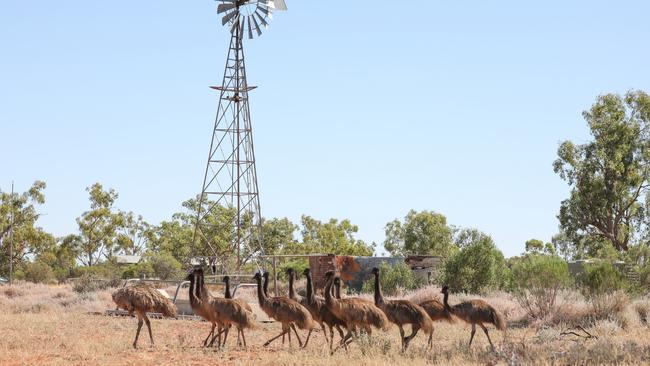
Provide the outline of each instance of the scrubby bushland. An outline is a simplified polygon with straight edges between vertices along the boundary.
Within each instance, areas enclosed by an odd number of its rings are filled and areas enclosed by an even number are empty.
[[[544,317],[550,313],[554,308],[559,292],[570,285],[571,279],[566,261],[555,255],[529,254],[524,257],[514,264],[512,270],[512,286],[514,295],[520,304],[527,312],[531,317],[540,318]]]
[[[413,272],[406,263],[400,263],[396,265],[390,265],[386,263],[382,263],[379,268],[381,273],[381,285],[383,293],[388,296],[394,296],[399,294],[403,290],[413,290],[418,288],[424,284],[423,280],[415,276]],[[374,293],[374,280],[370,279],[365,281],[362,288],[362,292],[369,293]]]
[[[599,263],[589,264],[586,266],[584,272],[579,276],[578,281],[584,294],[589,297],[599,296],[619,290],[625,289],[629,287],[626,279],[622,272],[609,262],[604,261]]]
[[[482,233],[478,233],[472,241],[462,246],[460,251],[454,254],[445,264],[443,272],[440,279],[441,282],[448,285],[453,292],[465,292],[480,293],[490,289],[501,289],[507,287],[510,276],[503,254],[498,250],[491,237]]]
[[[22,269],[22,273],[25,280],[30,282],[37,283],[43,283],[47,284],[56,282],[55,274],[51,267],[44,263],[39,261],[26,263]]]
[[[179,279],[182,275],[182,266],[180,262],[169,253],[164,252],[148,255],[145,260],[150,264],[153,270],[154,275],[158,278],[163,280],[174,279]]]

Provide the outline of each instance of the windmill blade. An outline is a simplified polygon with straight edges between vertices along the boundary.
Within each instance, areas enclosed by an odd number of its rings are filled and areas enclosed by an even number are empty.
[[[240,13],[238,12],[240,11],[236,10],[229,13],[222,18],[222,25],[224,25],[226,24],[232,19]]]
[[[262,32],[261,31],[258,23],[254,16],[255,15],[251,15],[250,17],[249,15],[249,23],[250,25],[250,20],[252,17],[255,26],[255,30],[256,30],[258,36],[261,36]]]
[[[259,3],[257,8],[256,11],[259,10],[265,14],[267,16],[269,15],[270,11],[270,10],[263,6],[262,7],[262,3]]]
[[[240,26],[240,37],[243,37],[244,32],[245,18],[240,18],[241,25]]]
[[[236,4],[232,3],[222,3],[224,4],[219,4],[217,8],[217,13],[219,14],[227,11],[232,9],[236,7]]]
[[[256,15],[258,19],[265,28],[268,27],[268,24],[262,15],[256,11],[254,14],[255,15]]]
[[[286,4],[284,0],[271,0],[270,2],[274,4],[274,6],[275,10],[284,11],[288,10]]]
[[[250,20],[249,19],[248,25],[248,29],[249,39],[252,39],[253,37],[252,28]]]

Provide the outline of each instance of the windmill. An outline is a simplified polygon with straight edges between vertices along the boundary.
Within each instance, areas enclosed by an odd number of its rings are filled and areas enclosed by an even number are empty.
[[[243,43],[245,36],[251,39],[262,34],[262,29],[266,29],[274,11],[287,9],[284,0],[220,0],[216,12],[222,16],[222,25],[229,27],[231,35],[230,43],[221,86],[210,87],[219,92],[219,103],[211,140],[201,193],[199,197],[195,227],[192,242],[192,255],[196,256],[195,248],[197,240],[203,241],[212,253],[209,260],[214,269],[217,263],[226,268],[234,266],[238,270],[243,263],[261,250],[261,216],[248,93],[255,86],[249,86],[246,77]]]

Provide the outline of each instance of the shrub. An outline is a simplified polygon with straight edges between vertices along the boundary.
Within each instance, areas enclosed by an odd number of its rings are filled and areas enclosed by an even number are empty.
[[[299,276],[302,274],[305,268],[309,268],[309,264],[307,260],[303,259],[295,259],[286,262],[280,265],[277,269],[278,273],[277,272],[278,278],[284,281],[288,281],[288,278],[285,271],[289,268],[293,268]]]
[[[464,246],[461,250],[452,256],[445,264],[441,279],[443,283],[449,286],[452,291],[457,292],[465,292],[478,293],[483,292],[488,289],[499,289],[507,287],[509,277],[509,269],[507,268],[503,254],[497,249],[492,239],[486,235],[480,235],[477,240]]]
[[[151,264],[147,262],[141,262],[143,263],[132,264],[125,267],[122,272],[121,276],[123,279],[136,278],[145,278],[150,277],[154,275],[154,270]]]
[[[515,264],[512,269],[513,291],[517,300],[531,317],[543,317],[549,314],[554,308],[559,291],[567,287],[571,281],[567,263],[559,257],[554,255],[531,254],[524,257]]]
[[[416,276],[407,264],[402,262],[396,265],[390,265],[386,263],[382,263],[380,266],[381,286],[383,294],[389,296],[394,296],[398,294],[400,290],[412,290],[424,285],[424,281]],[[369,293],[374,293],[374,279],[371,279],[364,282],[362,289],[362,292]]]
[[[50,283],[55,282],[55,276],[53,271],[51,267],[46,264],[39,261],[31,262],[25,264],[24,269],[24,275],[25,280],[35,283]]]
[[[152,269],[155,276],[163,280],[179,278],[182,277],[182,266],[180,262],[171,254],[167,252],[160,253],[156,253],[148,256],[147,261],[151,266]]]
[[[587,265],[584,272],[579,276],[579,282],[586,297],[592,297],[599,296],[619,290],[622,290],[628,287],[626,279],[622,273],[618,270],[609,262],[603,261],[603,262]]]
[[[593,308],[593,312],[592,315],[597,319],[602,319],[611,318],[622,312],[625,308],[630,303],[629,298],[625,292],[621,290],[605,293],[590,297],[589,300]]]

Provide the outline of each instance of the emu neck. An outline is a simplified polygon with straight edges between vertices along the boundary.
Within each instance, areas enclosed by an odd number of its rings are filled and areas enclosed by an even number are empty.
[[[257,278],[257,285],[258,301],[260,306],[262,307],[264,304],[266,300],[266,296],[263,291],[262,287],[261,278]]]
[[[224,296],[226,299],[230,299],[232,298],[230,290],[230,285],[229,280],[228,278],[225,282],[225,291]]]
[[[332,285],[334,280],[332,276],[327,280],[326,285],[324,291],[325,301],[327,306],[330,307],[334,304],[335,304],[336,299],[333,298],[332,293]]]
[[[296,275],[292,272],[290,272],[289,275],[289,298],[295,300],[296,298],[296,296],[294,288],[294,275]]]
[[[444,306],[447,311],[451,311],[452,310],[449,304],[448,303],[448,292],[444,292],[443,297],[443,302]]]
[[[193,274],[190,278],[189,293],[189,297],[190,305],[194,308],[197,304],[197,300],[198,300],[195,294],[195,277]]]
[[[313,291],[313,287],[312,278],[310,273],[306,273],[307,282],[307,286],[306,288],[308,303],[313,304],[315,301],[315,296]]]
[[[340,282],[337,282],[335,286],[335,296],[337,299],[341,299],[341,286]]]
[[[205,286],[204,279],[203,275],[202,274],[198,276],[198,283],[196,289],[196,293],[198,298],[202,300],[207,296],[207,290]]]
[[[263,290],[266,297],[268,297],[268,283],[269,283],[268,279],[268,275],[265,275],[264,278],[264,283]]]
[[[384,301],[383,296],[381,290],[380,282],[379,273],[375,273],[375,291],[374,295],[375,305],[379,305],[383,304]]]

